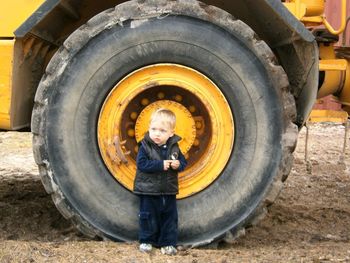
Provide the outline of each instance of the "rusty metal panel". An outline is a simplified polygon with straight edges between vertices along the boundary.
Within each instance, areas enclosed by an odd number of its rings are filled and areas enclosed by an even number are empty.
[[[316,103],[315,104],[314,109],[322,110],[324,109],[337,110],[341,110],[341,105],[336,98],[331,95],[325,97],[324,98],[318,99]]]
[[[339,0],[333,0],[331,1],[326,1],[325,10],[325,12],[326,18],[333,27],[334,28],[339,28],[341,23],[340,19],[341,17],[341,1]],[[336,46],[340,45],[341,47],[343,38],[345,42],[344,42],[346,46],[350,46],[350,26],[347,26],[345,33],[342,33],[339,37],[339,41]],[[346,13],[346,17],[349,17],[350,13],[350,0],[346,0],[347,8]]]

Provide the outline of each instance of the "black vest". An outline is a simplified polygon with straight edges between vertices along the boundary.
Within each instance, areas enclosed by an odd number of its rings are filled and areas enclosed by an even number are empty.
[[[176,195],[178,192],[178,172],[170,168],[169,170],[160,172],[152,173],[147,173],[140,171],[138,168],[136,172],[136,177],[134,183],[134,193],[138,194],[157,195]],[[160,152],[160,147],[153,142],[149,137],[147,132],[145,136],[141,142],[142,148],[143,146],[147,155],[150,160],[164,160]],[[166,159],[171,161],[171,155],[175,152],[179,153],[179,147],[177,142],[181,139],[179,136],[175,135],[168,139],[167,144],[167,148]]]

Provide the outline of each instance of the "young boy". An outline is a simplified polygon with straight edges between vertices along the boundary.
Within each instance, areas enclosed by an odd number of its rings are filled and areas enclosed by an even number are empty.
[[[175,247],[177,242],[177,238],[178,218],[176,202],[176,195],[178,192],[178,172],[183,171],[187,163],[179,148],[178,143],[182,138],[174,134],[176,119],[175,115],[172,111],[162,108],[157,110],[152,114],[150,122],[149,130],[141,141],[137,157],[137,168],[136,177],[134,183],[134,191],[140,198],[139,222],[140,226],[139,235],[140,251],[149,252],[152,250],[152,245],[160,247],[163,254],[174,255],[177,251]]]

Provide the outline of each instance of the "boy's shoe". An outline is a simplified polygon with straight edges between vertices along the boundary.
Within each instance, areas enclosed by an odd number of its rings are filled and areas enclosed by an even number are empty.
[[[152,245],[150,244],[142,243],[141,245],[140,243],[139,250],[142,252],[147,252],[145,253],[151,252],[152,248]]]
[[[161,252],[162,254],[171,255],[175,255],[177,252],[176,248],[173,246],[164,246],[166,247],[161,247]]]

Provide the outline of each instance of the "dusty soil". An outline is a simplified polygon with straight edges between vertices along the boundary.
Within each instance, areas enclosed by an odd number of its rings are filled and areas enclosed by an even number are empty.
[[[346,151],[344,164],[339,163],[344,141],[344,126],[331,124],[313,124],[309,130],[309,156],[312,167],[311,173],[307,171],[307,166],[304,158],[306,128],[302,129],[295,155],[295,164],[282,192],[275,203],[269,209],[268,215],[255,226],[247,229],[246,235],[230,245],[226,244],[213,248],[191,249],[179,252],[177,256],[162,256],[158,250],[149,255],[138,252],[136,242],[131,244],[89,240],[77,232],[57,211],[42,185],[33,158],[31,147],[31,134],[26,132],[0,132],[0,262],[194,262],[350,262],[350,171],[349,144]],[[348,135],[347,142],[350,144]]]

